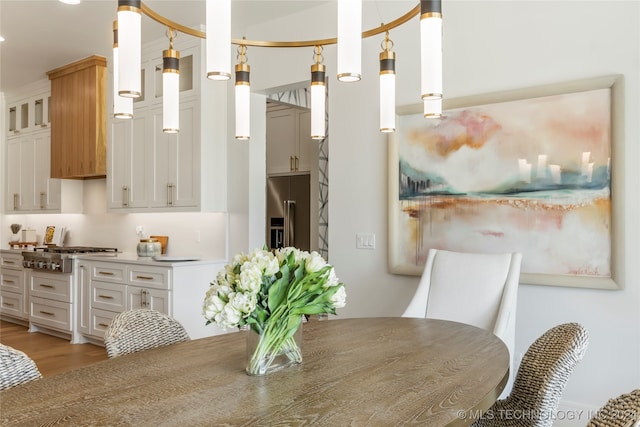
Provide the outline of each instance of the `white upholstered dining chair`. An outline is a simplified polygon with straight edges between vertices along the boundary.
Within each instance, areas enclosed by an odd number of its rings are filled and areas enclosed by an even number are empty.
[[[469,253],[432,249],[428,253],[426,264],[416,292],[405,311],[402,317],[430,318],[454,321],[472,325],[492,332],[506,344],[510,353],[510,380],[505,389],[505,395],[509,391],[513,377],[513,358],[515,342],[515,330],[517,295],[522,255],[518,253]]]

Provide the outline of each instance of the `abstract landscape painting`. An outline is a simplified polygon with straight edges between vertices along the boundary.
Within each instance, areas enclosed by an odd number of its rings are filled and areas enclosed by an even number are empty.
[[[612,136],[612,90],[605,88],[485,104],[445,110],[443,119],[425,119],[421,113],[400,115],[395,138],[393,175],[390,179],[391,262],[392,271],[407,274],[421,274],[429,248],[436,248],[467,252],[521,252],[523,256],[521,272],[539,275],[611,278],[612,208],[611,188]]]

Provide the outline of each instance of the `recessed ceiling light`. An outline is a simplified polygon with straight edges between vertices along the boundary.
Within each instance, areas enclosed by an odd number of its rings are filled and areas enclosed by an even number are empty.
[[[5,40],[5,38],[0,35],[0,42],[6,41]]]
[[[75,5],[80,3],[81,0],[58,0],[62,3],[67,4],[71,4]]]

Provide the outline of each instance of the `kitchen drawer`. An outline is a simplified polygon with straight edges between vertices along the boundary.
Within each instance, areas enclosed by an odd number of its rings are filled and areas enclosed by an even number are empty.
[[[124,283],[126,278],[126,265],[122,264],[113,263],[109,263],[91,262],[91,279],[93,280],[108,281],[118,283]]]
[[[30,283],[30,295],[32,296],[46,298],[63,302],[72,302],[72,277],[70,274],[42,273],[34,270],[31,274]]]
[[[22,294],[2,290],[0,293],[0,312],[1,314],[24,319],[23,310],[23,303],[24,299]]]
[[[143,287],[159,289],[170,289],[170,269],[162,267],[155,267],[132,265],[128,265],[128,274],[129,284]]]
[[[3,267],[18,269],[22,270],[22,255],[19,253],[12,254],[0,253],[0,266]]]
[[[24,284],[24,274],[22,270],[13,270],[4,268],[0,270],[0,290],[9,291],[23,294],[24,290],[23,282]]]
[[[30,299],[30,323],[67,332],[71,332],[72,316],[72,304],[40,298],[32,296]]]
[[[126,285],[109,283],[107,282],[91,281],[91,305],[92,309],[99,309],[116,311],[118,312],[125,311],[126,307]]]
[[[98,337],[103,338],[106,330],[112,319],[119,313],[115,312],[95,309],[92,310],[91,323],[91,334]]]

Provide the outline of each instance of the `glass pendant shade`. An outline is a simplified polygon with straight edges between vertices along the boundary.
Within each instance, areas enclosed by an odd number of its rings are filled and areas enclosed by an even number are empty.
[[[442,98],[423,98],[424,116],[426,118],[438,118],[442,117]]]
[[[337,39],[337,74],[338,80],[345,82],[353,82],[361,80],[361,68],[362,0],[338,0],[338,16],[337,20],[338,24]]]
[[[179,127],[179,52],[173,49],[163,50],[163,132],[168,133],[179,133]]]
[[[231,0],[206,0],[206,64],[207,78],[214,80],[229,80],[231,76],[231,60],[230,56],[231,40]]]
[[[423,100],[430,99],[442,99],[442,23],[441,5],[440,0],[421,0],[421,13],[420,22],[421,44],[421,91]],[[427,105],[425,101],[425,110]]]
[[[311,100],[311,139],[324,139],[326,136],[326,126],[325,122],[326,108],[325,66],[321,64],[313,64],[311,67],[311,86],[310,90]]]
[[[380,72],[379,81],[380,97],[379,101],[380,115],[380,132],[394,132],[396,127],[395,118],[395,92],[396,86],[395,63],[395,53],[387,50],[380,53]]]
[[[235,138],[239,140],[246,140],[250,139],[250,67],[246,63],[236,64],[235,73],[236,77],[235,88]]]
[[[119,38],[119,58],[118,81],[118,92],[120,96],[127,97],[136,98],[141,96],[141,14],[140,8],[141,4],[141,0],[119,0],[117,15]]]
[[[116,118],[125,119],[129,119],[133,117],[133,99],[119,96],[117,88],[118,80],[118,74],[119,58],[117,21],[113,21],[113,28],[114,41],[113,48],[113,116]]]

